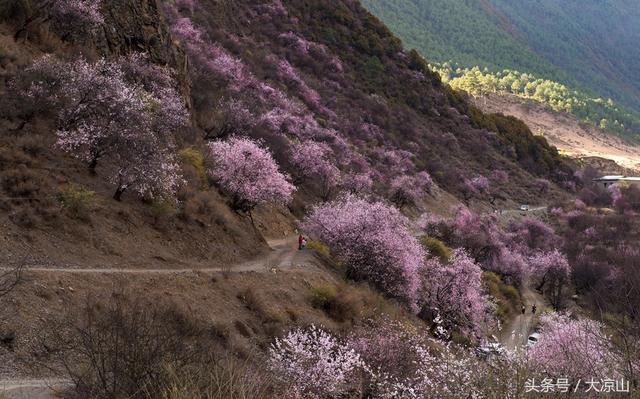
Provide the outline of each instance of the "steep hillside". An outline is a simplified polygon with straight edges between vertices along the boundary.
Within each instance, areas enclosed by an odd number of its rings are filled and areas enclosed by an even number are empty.
[[[556,86],[563,85],[567,87],[567,94],[558,96],[553,100],[565,102],[571,99],[586,104],[576,115],[597,125],[604,117],[610,122],[616,120],[626,128],[611,128],[614,132],[636,139],[639,121],[638,62],[639,53],[634,43],[638,41],[637,7],[626,1],[603,2],[559,2],[554,0],[532,3],[505,1],[467,1],[445,2],[427,0],[388,3],[370,0],[364,2],[369,9],[385,21],[410,47],[418,50],[434,64],[452,63],[454,68],[488,68],[490,72],[505,75],[510,73],[527,74],[529,80],[551,81]],[[603,113],[599,104],[608,98],[616,100],[619,104],[613,104]]]
[[[505,0],[491,0],[495,8],[505,15],[525,39],[525,43],[551,63],[560,68],[583,85],[605,96],[637,109],[640,107],[640,51],[637,46],[640,36],[640,9],[636,2],[627,0],[605,1],[568,1],[546,0],[534,3]]]
[[[505,16],[499,14],[488,1],[470,0],[406,0],[390,2],[381,0],[364,0],[363,5],[380,18],[400,37],[408,48],[414,48],[426,57],[429,62],[445,63],[452,60],[468,67],[476,66],[487,67],[493,70],[499,70],[509,68],[568,80],[569,76],[547,60],[538,56],[533,49],[527,46],[521,34]]]
[[[354,0],[174,0],[16,0],[0,5],[0,397],[36,398],[51,391],[45,376],[56,377],[53,386],[69,399],[396,398],[520,398],[527,379],[564,378],[583,382],[587,374],[635,379],[637,317],[618,317],[640,308],[631,279],[639,255],[631,245],[638,240],[633,215],[640,210],[640,192],[633,187],[595,187],[589,167],[582,170],[517,117],[482,111],[468,95],[445,84],[416,51],[407,51],[386,26]],[[520,309],[573,309],[577,287],[605,299],[596,306],[622,327],[609,331],[596,321],[559,314],[540,316],[543,332],[538,350],[500,357],[502,346],[487,341],[498,335],[509,347],[522,346],[539,321],[536,316],[516,317]],[[512,326],[518,337],[499,333],[502,325]],[[619,269],[606,259],[626,260]],[[592,283],[596,272],[607,285]]]
[[[6,103],[2,139],[4,230],[14,237],[30,236],[31,245],[13,245],[13,238],[5,246],[13,258],[31,257],[35,263],[78,264],[89,255],[97,268],[114,255],[126,262],[135,258],[140,265],[151,265],[159,259],[215,263],[267,249],[262,238],[246,226],[252,223],[245,209],[238,209],[223,186],[204,171],[214,163],[207,142],[243,134],[262,141],[298,187],[291,209],[299,217],[313,202],[334,197],[341,190],[368,192],[406,203],[398,198],[401,179],[424,179],[470,204],[534,201],[530,185],[538,176],[563,183],[572,175],[570,168],[545,141],[531,140],[533,147],[517,148],[519,141],[532,137],[529,131],[490,131],[477,122],[477,114],[445,87],[417,54],[403,52],[400,41],[357,3],[341,2],[329,5],[319,1],[257,4],[204,2],[200,4],[187,2],[167,3],[161,11],[152,3],[107,2],[102,7],[103,20],[80,20],[91,27],[73,24],[73,34],[60,35],[70,21],[37,7],[38,2],[16,2],[4,9],[2,69]],[[61,145],[68,120],[51,104],[29,103],[31,96],[14,91],[31,84],[32,74],[21,72],[46,52],[61,60],[59,65],[47,60],[45,68],[59,68],[52,76],[87,66],[73,62],[76,53],[91,61],[105,56],[109,61],[135,51],[144,51],[152,61],[172,68],[176,87],[191,115],[189,124],[172,133],[169,160],[176,153],[175,165],[187,182],[175,191],[176,176],[165,176],[138,186],[122,182],[123,175],[114,168],[139,168],[136,154],[103,158],[96,170],[81,147]],[[255,223],[266,235],[283,235],[293,230],[288,210],[263,204],[254,208]],[[509,174],[508,182],[497,181],[489,174],[490,189],[478,191],[471,182],[496,168]],[[142,234],[146,250],[125,245]],[[418,192],[415,199],[423,201],[428,193]],[[110,200],[112,190],[124,203]],[[128,115],[121,129],[133,123]],[[170,187],[158,186],[159,182],[172,182]],[[73,80],[65,83],[74,91]],[[135,190],[144,201],[137,202]]]

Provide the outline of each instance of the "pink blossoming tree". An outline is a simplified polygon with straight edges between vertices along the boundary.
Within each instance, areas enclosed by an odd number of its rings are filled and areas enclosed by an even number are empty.
[[[430,322],[439,317],[444,323],[443,327],[450,331],[455,330],[473,338],[479,338],[482,332],[483,318],[485,311],[485,302],[482,296],[481,281],[481,268],[463,251],[458,249],[454,251],[449,263],[443,263],[437,258],[429,259],[421,271],[421,286],[419,293],[422,309],[420,315]],[[440,323],[432,323],[433,328]]]
[[[81,40],[92,34],[97,27],[104,23],[104,19],[100,9],[102,2],[101,0],[35,0],[33,3],[33,15],[28,18],[20,29],[18,29],[14,36],[16,39],[27,30],[29,26],[37,22],[49,22],[52,30],[64,40],[70,39],[75,40]]]
[[[569,282],[571,273],[570,267],[566,257],[557,250],[546,252],[539,252],[530,258],[529,261],[534,275],[538,281],[537,289],[546,293],[551,303],[554,307],[559,308],[562,304],[564,290]]]
[[[173,136],[175,131],[187,122],[187,113],[168,70],[145,63],[145,57],[132,56],[112,62],[102,59],[93,64],[81,59],[71,62],[62,62],[47,56],[35,61],[25,75],[30,81],[30,86],[24,95],[41,103],[45,97],[47,105],[57,113],[57,145],[72,156],[87,162],[90,171],[95,175],[98,162],[102,162],[108,180],[116,184],[115,199],[119,200],[126,189],[131,189],[146,197],[172,196],[181,181],[173,152]]]
[[[395,177],[391,182],[390,189],[390,200],[397,206],[401,208],[405,206],[413,206],[421,199],[430,192],[433,182],[429,174],[425,170],[415,175],[403,175]]]
[[[280,339],[276,339],[269,350],[269,368],[277,378],[286,384],[290,385],[295,397],[314,398],[335,398],[354,393],[358,390],[358,381],[364,365],[359,355],[331,334],[312,325],[308,330],[296,329],[291,331]]]
[[[574,319],[567,315],[555,313],[541,316],[542,329],[539,341],[529,352],[530,359],[541,372],[553,377],[565,377],[573,380],[591,378],[601,378],[600,375],[605,375],[609,378],[616,378],[618,374],[615,369],[616,357],[609,347],[610,343],[603,331],[604,326],[595,321],[587,319]]]
[[[305,230],[314,235],[327,244],[333,253],[347,265],[348,276],[357,280],[366,280],[391,297],[399,298],[412,307],[416,306],[419,281],[418,271],[423,265],[425,254],[423,249],[408,229],[409,221],[397,209],[382,202],[371,202],[350,194],[331,202],[315,207],[305,220],[302,226]]]
[[[299,144],[293,145],[290,151],[290,158],[296,175],[301,180],[310,180],[316,183],[320,188],[321,197],[326,201],[340,182],[340,171],[331,160],[333,152],[329,146],[325,144],[312,141],[306,141]]]
[[[289,181],[288,177],[280,172],[278,166],[270,152],[260,147],[259,143],[246,138],[233,137],[224,141],[215,141],[210,144],[211,154],[215,163],[210,171],[211,178],[232,198],[232,206],[236,209],[250,212],[255,206],[264,203],[286,203],[290,201],[295,188]]]

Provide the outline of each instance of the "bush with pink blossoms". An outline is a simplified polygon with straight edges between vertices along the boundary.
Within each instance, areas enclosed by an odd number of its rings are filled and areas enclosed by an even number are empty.
[[[520,221],[510,223],[508,230],[512,247],[517,245],[522,253],[530,253],[536,251],[550,251],[562,245],[562,240],[551,227],[539,219],[528,217]]]
[[[421,246],[408,229],[409,220],[395,208],[382,202],[372,202],[349,194],[332,202],[316,206],[304,221],[302,228],[317,237],[328,245],[332,253],[342,261],[347,268],[347,275],[354,279],[368,281],[390,297],[399,298],[412,307],[416,306],[419,281],[418,271],[423,265],[425,253]]]
[[[540,337],[537,344],[529,350],[529,356],[534,366],[541,372],[553,377],[564,377],[574,380],[590,378],[615,378],[619,375],[616,370],[617,356],[611,350],[609,341],[603,331],[604,326],[596,321],[585,319],[575,319],[565,314],[552,313],[541,317],[542,328]]]
[[[614,206],[618,204],[622,199],[622,195],[619,184],[613,184],[607,188],[609,193],[610,193],[612,203]]]
[[[551,182],[545,179],[539,178],[541,179],[536,179],[534,183],[534,187],[540,192],[538,193],[544,194],[548,192],[551,188]]]
[[[233,135],[246,135],[255,127],[258,122],[257,118],[248,107],[244,101],[233,98],[224,98],[219,101],[217,109],[218,119],[212,127],[205,129],[204,139],[208,140],[215,139],[221,139]]]
[[[238,92],[242,87],[251,83],[252,77],[241,60],[231,54],[219,45],[208,40],[204,31],[193,23],[190,18],[173,15],[174,20],[171,27],[173,33],[182,43],[192,63],[194,70],[197,74],[218,79],[226,82]]]
[[[437,258],[426,260],[425,267],[421,269],[421,286],[419,292],[419,301],[422,309],[420,315],[435,327],[432,320],[439,318],[443,321],[442,326],[449,331],[457,331],[469,337],[478,338],[482,332],[486,304],[482,295],[481,278],[481,268],[462,250],[456,249],[448,262],[443,263]]]
[[[322,109],[321,101],[321,97],[314,89],[310,88],[304,80],[300,76],[296,69],[285,59],[276,59],[271,61],[276,67],[278,75],[286,84],[296,92],[297,96],[303,100],[307,105],[314,109],[318,110]]]
[[[269,202],[278,203],[289,203],[296,188],[288,181],[288,177],[280,172],[278,166],[270,152],[260,147],[258,143],[247,138],[233,137],[224,141],[215,141],[210,144],[211,153],[214,163],[210,171],[210,177],[232,198],[232,206],[237,210],[251,211],[256,205]]]
[[[333,152],[329,146],[323,143],[319,143],[314,141],[306,141],[292,146],[290,153],[290,159],[296,176],[301,179],[309,179],[316,183],[320,188],[322,198],[326,200],[338,185],[340,181],[340,171],[331,160]]]
[[[60,36],[64,40],[70,39],[77,40],[85,39],[99,26],[104,23],[104,19],[100,9],[102,2],[101,0],[55,0],[51,1],[43,0],[34,0],[33,9],[36,13],[43,15],[45,21],[49,21],[52,30]],[[16,37],[27,29],[28,22],[16,33]],[[36,18],[32,18],[31,21],[36,21]]]
[[[425,340],[415,329],[384,317],[379,320],[368,323],[350,334],[346,340],[347,346],[359,354],[362,360],[375,375],[385,375],[385,378],[400,381],[413,377],[420,366],[421,357],[418,348],[424,349]]]
[[[72,62],[62,62],[46,56],[34,62],[25,72],[22,78],[29,84],[24,93],[26,99],[31,99],[57,113],[57,145],[72,156],[87,162],[91,172],[95,174],[99,161],[107,175],[107,179],[117,185],[114,197],[119,200],[124,190],[131,189],[146,197],[172,197],[181,181],[173,151],[174,131],[187,122],[187,112],[168,70],[148,64],[143,56],[132,56],[112,62],[102,59],[92,64],[81,58]],[[155,76],[152,80],[145,73]]]
[[[471,179],[465,179],[461,187],[461,191],[466,200],[468,200],[475,196],[488,193],[490,185],[489,181],[486,177],[482,176],[478,176]]]
[[[427,172],[424,171],[412,176],[404,175],[396,177],[391,181],[390,190],[391,191],[390,200],[399,207],[410,206],[416,205],[417,202],[430,192],[433,182],[430,176]]]
[[[370,192],[373,186],[373,181],[371,177],[368,173],[352,173],[345,176],[342,181],[341,187],[346,191],[353,194],[358,195],[366,194]]]
[[[537,290],[545,292],[551,303],[554,307],[558,308],[562,305],[564,297],[564,290],[570,279],[571,269],[566,257],[557,250],[545,252],[538,252],[529,259],[533,274],[538,281]]]
[[[493,179],[501,183],[506,183],[509,179],[509,174],[508,172],[503,170],[498,169],[494,171],[493,171],[492,175]]]
[[[296,329],[291,331],[282,338],[276,339],[269,349],[269,368],[279,380],[290,386],[296,397],[322,399],[344,397],[349,394],[355,394],[361,389],[359,382],[364,370],[364,363],[356,352],[331,334],[312,325],[308,330]]]

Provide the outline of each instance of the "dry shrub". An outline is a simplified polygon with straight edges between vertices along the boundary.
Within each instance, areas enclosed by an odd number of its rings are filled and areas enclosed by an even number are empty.
[[[40,177],[37,173],[27,167],[27,166],[23,164],[16,167],[5,170],[2,174],[2,187],[9,196],[22,199],[37,199],[41,194],[41,186],[39,185]]]
[[[24,152],[24,153],[34,157],[41,155],[47,150],[44,144],[45,140],[43,136],[33,134],[20,136],[16,141],[16,146]]]
[[[336,285],[329,283],[322,283],[314,286],[310,289],[309,300],[313,307],[323,310],[330,318],[338,322],[349,322],[353,324],[366,319],[373,318],[381,313],[396,317],[403,310],[397,304],[386,298],[364,283],[356,285],[345,283]]]
[[[81,185],[73,184],[69,184],[61,189],[58,195],[58,199],[62,205],[72,217],[85,220],[88,218],[95,199],[95,192]]]
[[[75,397],[96,399],[131,398],[145,398],[148,393],[161,397],[157,391],[149,391],[149,387],[162,387],[167,378],[166,365],[181,369],[198,363],[199,354],[203,352],[202,346],[205,330],[184,315],[176,306],[132,295],[123,290],[118,290],[107,301],[99,301],[89,297],[80,314],[67,314],[47,331],[51,333],[44,347],[51,348],[73,382]],[[147,388],[143,393],[142,386]]]
[[[170,224],[177,212],[175,203],[170,201],[164,200],[156,200],[151,203],[150,209],[150,213],[153,220],[153,224],[158,228],[167,228]]]
[[[193,183],[198,188],[205,188],[207,185],[207,177],[205,163],[203,153],[191,146],[180,151],[179,154],[182,164],[183,174],[187,181]]]
[[[288,324],[289,318],[287,313],[279,309],[269,305],[262,295],[256,291],[254,287],[250,287],[239,293],[238,297],[245,305],[250,310],[259,318],[266,333],[270,336],[274,336],[280,333],[284,327]]]
[[[307,242],[307,249],[312,250],[314,250],[328,258],[329,256],[330,258],[330,253],[329,249],[325,244],[320,241],[309,239]]]
[[[521,303],[520,292],[513,286],[505,283],[500,276],[492,272],[482,272],[482,281],[483,287],[486,293],[495,298],[497,306],[496,311],[496,315],[503,323],[509,321],[512,315],[518,313]]]
[[[271,378],[263,371],[257,369],[254,364],[261,361],[254,359],[238,360],[230,355],[219,358],[214,357],[203,366],[182,369],[168,368],[165,373],[166,377],[159,389],[153,386],[148,387],[145,399],[253,399],[274,397]]]
[[[229,223],[224,214],[223,204],[219,200],[212,192],[199,192],[186,199],[182,210],[181,217],[188,222],[194,222],[204,226],[208,226],[214,223],[224,227],[228,225]]]

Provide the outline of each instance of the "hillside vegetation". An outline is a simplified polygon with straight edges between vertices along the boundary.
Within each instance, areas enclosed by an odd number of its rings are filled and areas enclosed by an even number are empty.
[[[463,1],[445,2],[434,0],[387,2],[367,0],[363,3],[390,26],[405,42],[408,47],[418,49],[430,62],[448,69],[453,64],[453,77],[468,76],[475,66],[499,79],[508,76],[527,76],[521,81],[522,87],[514,88],[515,93],[523,91],[528,83],[531,89],[525,95],[532,97],[538,85],[546,92],[540,99],[555,109],[561,108],[595,124],[604,119],[610,130],[637,140],[640,74],[637,68],[640,53],[635,45],[640,35],[638,24],[638,8],[626,1],[601,2],[597,1],[576,1],[562,2],[550,0],[540,2],[484,1]]]
[[[604,263],[640,210],[638,189],[616,186],[608,190],[592,186],[593,170],[581,170],[516,117],[481,112],[466,95],[447,86],[416,51],[405,51],[400,40],[355,0],[173,1],[137,0],[18,0],[0,4],[0,110],[0,222],[2,226],[0,282],[0,376],[35,378],[35,388],[47,389],[41,376],[56,376],[65,397],[82,399],[284,399],[524,398],[528,378],[565,378],[573,383],[604,375],[636,382],[638,317],[625,318],[625,312],[638,308],[637,294],[613,304],[629,290],[637,250],[620,252],[624,268]],[[531,306],[529,284],[535,284],[540,308],[551,312],[540,317],[543,334],[537,348],[500,355],[486,345],[523,306]],[[578,283],[582,293],[606,293],[602,301],[579,308],[572,297]],[[571,244],[602,236],[602,244],[582,255]],[[534,323],[524,325],[516,346],[521,347]],[[592,281],[591,266],[607,281],[601,285]],[[532,204],[531,213],[516,211],[522,203]],[[612,207],[611,211],[590,210],[588,206]],[[594,220],[603,220],[609,227],[597,229]]]
[[[608,131],[616,133],[620,136],[637,142],[640,138],[640,113],[615,103],[610,99],[594,98],[578,90],[572,90],[567,86],[550,80],[542,79],[530,74],[509,70],[505,70],[494,73],[490,72],[486,69],[482,70],[478,67],[470,68],[460,68],[447,63],[430,66],[438,72],[443,80],[454,88],[465,91],[475,96],[480,96],[488,94],[512,94],[526,101],[531,100],[539,102],[547,106],[554,111],[572,114],[581,120]]]

